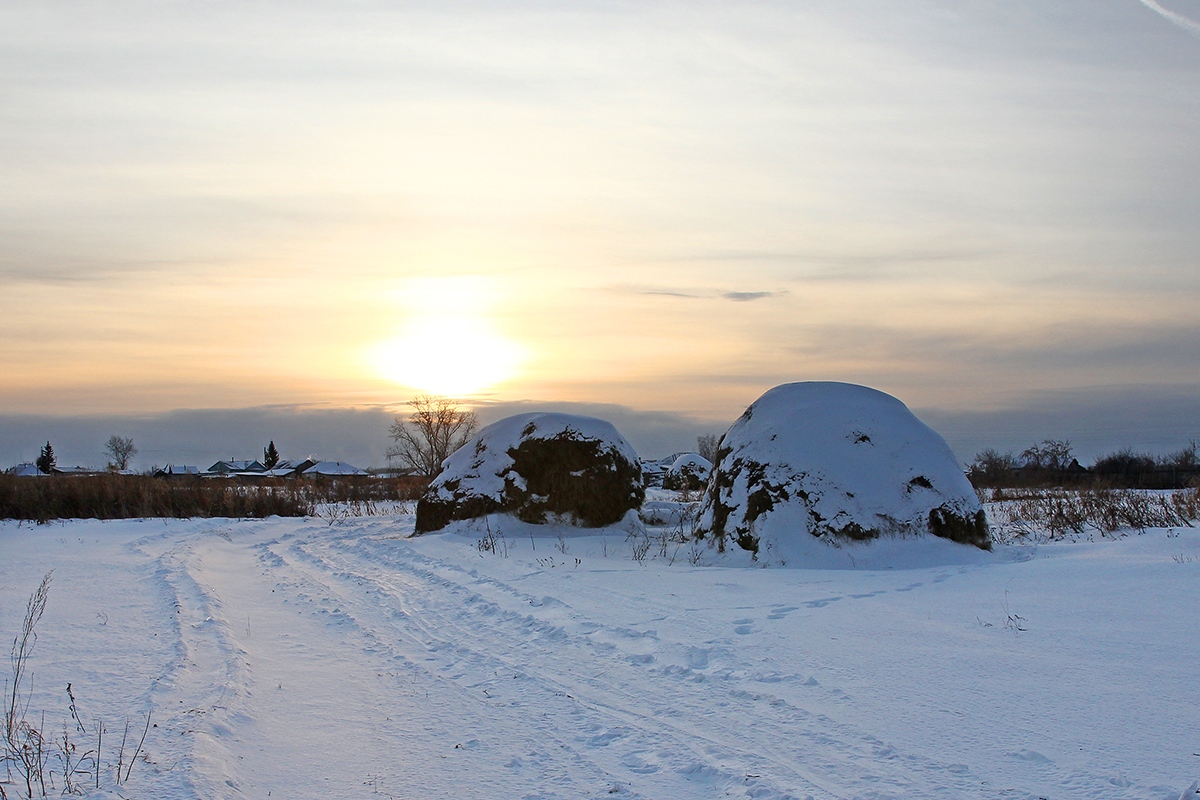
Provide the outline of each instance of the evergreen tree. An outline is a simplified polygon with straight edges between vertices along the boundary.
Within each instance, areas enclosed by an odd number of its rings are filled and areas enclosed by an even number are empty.
[[[274,469],[280,460],[280,456],[272,439],[264,452],[263,464],[268,470]]]
[[[37,468],[44,474],[49,474],[56,465],[56,459],[51,445],[48,440],[46,444],[42,449],[41,453],[36,461]]]

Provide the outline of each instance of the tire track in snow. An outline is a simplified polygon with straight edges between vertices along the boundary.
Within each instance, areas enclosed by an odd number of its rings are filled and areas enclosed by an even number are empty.
[[[155,581],[159,584],[170,609],[168,626],[174,638],[176,657],[155,687],[155,724],[173,740],[166,744],[175,763],[170,769],[179,771],[196,798],[220,798],[240,794],[236,778],[227,767],[237,761],[229,749],[229,736],[243,720],[250,673],[243,651],[235,644],[218,595],[199,579],[204,564],[196,551],[204,535],[192,535],[155,556],[152,545],[167,539],[170,533],[137,541],[131,546],[153,559]]]
[[[416,639],[432,652],[444,654],[440,664],[454,682],[471,689],[496,690],[503,683],[493,678],[502,671],[533,681],[533,687],[524,686],[522,694],[534,705],[547,696],[564,697],[581,707],[571,710],[576,719],[574,740],[593,750],[619,742],[637,741],[637,748],[604,767],[608,771],[646,776],[659,772],[663,761],[673,762],[674,772],[696,782],[734,784],[750,774],[754,797],[786,797],[753,772],[714,766],[712,761],[730,761],[726,743],[695,728],[689,729],[665,718],[674,712],[658,708],[652,714],[631,713],[631,697],[610,691],[607,683],[570,676],[571,666],[550,673],[530,666],[536,656],[577,643],[560,626],[528,616],[499,611],[497,606],[468,590],[465,598],[438,598],[428,587],[450,589],[451,594],[463,594],[461,585],[439,580],[432,574],[413,570],[427,582],[403,581],[403,574],[368,579],[389,602],[403,607],[406,620],[422,634]],[[438,613],[448,605],[469,609],[481,617],[517,623],[517,629],[497,639],[482,636],[482,626],[464,625],[458,616]],[[533,658],[521,653],[505,652],[514,641],[535,641]],[[318,566],[332,568],[334,562],[302,548],[297,553]],[[675,752],[663,749],[663,727],[674,733]],[[605,629],[619,636],[640,636],[626,629],[595,625],[593,631]],[[363,580],[362,573],[333,570],[335,578]],[[583,643],[593,658],[603,658],[590,641]],[[805,789],[819,792],[824,788],[812,780]],[[425,601],[418,609],[409,598],[418,595]],[[632,662],[617,667],[643,663],[635,655]],[[472,646],[463,642],[487,643],[487,647]]]
[[[399,687],[414,686],[418,693],[426,692],[420,703],[435,706],[446,727],[460,731],[463,740],[454,749],[518,747],[522,750],[503,766],[514,771],[537,769],[539,787],[555,790],[546,797],[558,797],[559,788],[571,796],[580,796],[580,783],[591,796],[615,794],[635,800],[644,797],[588,757],[587,752],[548,728],[539,728],[535,737],[527,736],[527,707],[499,701],[445,673],[440,645],[422,636],[405,610],[393,604],[379,602],[381,595],[371,584],[353,572],[338,573],[327,563],[313,560],[296,539],[282,539],[256,547],[259,562],[285,596],[285,601],[303,606],[311,617],[337,631],[342,642],[353,646],[370,661],[406,673],[409,680],[400,680]],[[578,710],[562,692],[545,712],[560,718]],[[495,733],[490,743],[481,743],[483,731]],[[320,538],[328,538],[328,530],[318,530]],[[470,731],[479,731],[478,738],[470,736]],[[426,766],[436,769],[436,761]]]
[[[583,625],[590,633],[575,633],[527,613],[505,609],[465,584],[481,582],[457,565],[428,559],[396,541],[386,543],[388,554],[369,536],[295,542],[287,553],[310,564],[310,576],[327,576],[351,585],[341,591],[367,592],[377,608],[393,609],[393,624],[404,629],[457,684],[472,688],[494,688],[499,671],[531,673],[537,689],[527,696],[564,694],[579,702],[587,714],[575,726],[575,740],[591,744],[594,758],[601,748],[621,741],[623,756],[604,758],[607,772],[653,774],[666,765],[675,773],[739,789],[755,796],[785,796],[776,781],[791,790],[826,796],[843,796],[831,786],[855,786],[878,792],[884,784],[900,794],[957,795],[979,784],[961,766],[936,763],[913,754],[900,754],[868,733],[799,707],[776,695],[720,686],[721,682],[688,670],[675,674],[650,666],[651,660],[628,659],[615,648],[599,647],[590,634],[603,629],[619,638],[623,630],[588,621]],[[721,709],[751,701],[760,707],[752,725],[738,725],[745,713],[721,716]],[[902,774],[862,781],[882,760],[904,766]],[[605,667],[593,676],[578,675],[574,668],[591,660]],[[532,598],[508,586],[510,594],[528,604]],[[661,746],[665,734],[672,747]]]

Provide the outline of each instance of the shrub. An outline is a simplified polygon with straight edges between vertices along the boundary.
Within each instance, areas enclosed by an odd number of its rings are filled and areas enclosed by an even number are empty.
[[[986,486],[992,487],[997,486],[1012,485],[1016,483],[1016,472],[1020,464],[1017,458],[1010,452],[1002,453],[994,449],[988,448],[977,454],[968,471],[968,478],[975,487]]]
[[[1165,493],[1157,493],[1135,490],[1101,489],[1092,488],[1080,491],[1052,490],[1029,490],[1019,493],[995,492],[990,509],[994,532],[998,540],[1007,543],[1022,541],[1051,541],[1068,537],[1098,533],[1102,536],[1111,536],[1123,530],[1142,530],[1159,527],[1190,527],[1200,520],[1200,489],[1195,488]]]
[[[1152,456],[1135,452],[1130,448],[1126,447],[1114,453],[1102,457],[1096,461],[1092,468],[1094,473],[1105,476],[1120,477],[1130,480],[1137,478],[1144,474],[1155,470],[1156,462]]]

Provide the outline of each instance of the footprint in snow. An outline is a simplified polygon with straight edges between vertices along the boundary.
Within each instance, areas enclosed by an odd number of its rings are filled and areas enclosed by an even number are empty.
[[[621,764],[631,771],[637,774],[651,774],[660,770],[660,766],[656,763],[643,757],[646,753],[638,753],[634,752],[626,756],[621,760]]]
[[[734,629],[735,634],[746,635],[751,633],[754,631],[752,619],[741,619],[733,621]]]
[[[688,647],[686,653],[686,662],[689,669],[695,670],[708,669],[711,651],[705,648]]]
[[[1038,764],[1049,765],[1054,763],[1053,761],[1039,752],[1027,749],[1021,749],[1023,750],[1007,752],[1006,755],[1011,758]]]
[[[602,732],[586,739],[587,744],[592,747],[606,747],[618,740],[627,737],[630,733],[629,729],[625,728],[614,728]]]

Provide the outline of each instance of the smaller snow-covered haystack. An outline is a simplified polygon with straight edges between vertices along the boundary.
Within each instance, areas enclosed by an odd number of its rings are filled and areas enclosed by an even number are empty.
[[[698,490],[704,488],[708,481],[712,470],[712,464],[706,458],[694,453],[687,453],[680,455],[671,465],[663,477],[663,487],[672,490]]]
[[[536,524],[564,520],[585,527],[599,527],[615,523],[640,505],[645,496],[639,459],[631,446],[611,423],[590,417],[557,413],[528,413],[508,417],[482,429],[447,460],[418,503],[415,527],[416,534],[440,530],[453,521],[476,518],[495,513],[510,513],[524,521]]]
[[[991,540],[982,506],[944,439],[917,419],[899,399],[867,387],[831,381],[784,384],[768,391],[746,410],[723,437],[699,528],[723,548],[726,538],[757,554],[763,545],[799,559],[811,550],[812,537],[832,544],[890,536],[920,536],[928,534],[990,550]]]

